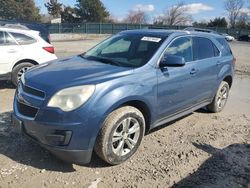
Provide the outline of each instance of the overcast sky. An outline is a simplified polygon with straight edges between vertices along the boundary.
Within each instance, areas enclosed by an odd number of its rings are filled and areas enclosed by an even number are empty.
[[[137,10],[139,9],[147,12],[149,16],[153,17],[161,14],[165,10],[169,7],[174,5],[178,3],[178,1],[170,0],[101,0],[113,16],[120,20],[124,18],[128,13],[129,10]],[[190,14],[193,16],[194,20],[200,21],[201,20],[208,20],[212,19],[216,17],[221,17],[226,16],[224,8],[224,0],[186,0],[180,1],[185,3],[188,9]],[[40,8],[42,13],[48,13],[43,3],[48,0],[34,0]],[[62,4],[73,6],[77,2],[74,0],[59,0]]]

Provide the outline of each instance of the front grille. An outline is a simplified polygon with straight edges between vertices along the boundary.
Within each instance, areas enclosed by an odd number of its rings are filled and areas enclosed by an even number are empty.
[[[30,87],[23,84],[22,83],[22,88],[24,92],[30,94],[41,98],[45,98],[45,93],[41,91]]]
[[[25,104],[21,103],[17,101],[17,108],[20,114],[27,117],[34,118],[35,118],[36,115],[38,111],[38,109],[34,107],[29,106]]]

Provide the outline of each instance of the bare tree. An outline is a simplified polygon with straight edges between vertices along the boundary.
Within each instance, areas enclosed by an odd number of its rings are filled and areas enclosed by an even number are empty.
[[[244,5],[244,0],[226,0],[225,3],[225,9],[228,13],[228,16],[229,22],[232,28],[234,28],[236,24],[236,22]]]
[[[239,16],[236,23],[236,27],[240,28],[244,28],[247,29],[250,25],[250,21],[249,17],[250,17],[247,12],[241,12],[240,11]]]
[[[148,17],[145,12],[141,11],[142,10],[138,10],[136,11],[129,11],[129,13],[125,19],[124,20],[125,23],[138,24],[146,24],[148,21]]]
[[[188,14],[188,9],[185,5],[184,3],[180,3],[176,5],[171,7],[165,11],[162,15],[157,17],[154,21],[155,23],[169,25],[186,25],[192,22],[192,18],[191,15]]]

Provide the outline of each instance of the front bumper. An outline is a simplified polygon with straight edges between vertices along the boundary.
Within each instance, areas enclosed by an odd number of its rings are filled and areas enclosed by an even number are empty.
[[[42,106],[40,101],[43,101],[38,97],[34,97],[32,92],[29,90],[24,90],[19,86],[16,92],[13,109],[14,109],[13,117],[12,119],[20,122],[20,129],[24,134],[61,159],[68,162],[80,164],[90,163],[93,149],[101,120],[101,117],[97,117],[94,112],[89,112],[89,109],[83,108],[71,113],[65,113],[58,109],[48,109]],[[28,94],[24,91],[31,92]],[[90,113],[93,116],[89,116]]]
[[[23,134],[34,142],[38,144],[49,151],[54,155],[60,159],[66,162],[78,164],[86,164],[90,162],[91,160],[93,148],[87,149],[71,149],[73,148],[71,143],[70,142],[74,140],[81,142],[83,140],[77,140],[77,138],[72,136],[74,135],[72,134],[68,135],[69,137],[65,136],[65,140],[69,140],[65,143],[64,142],[64,138],[63,140],[61,140],[57,138],[62,138],[62,134],[65,130],[61,129],[58,134],[54,131],[56,130],[58,132],[55,127],[51,128],[53,127],[47,128],[48,127],[43,125],[39,125],[35,122],[31,122],[24,120],[19,117],[18,118],[14,112],[12,115],[12,123],[15,127],[13,128],[17,129],[23,133]],[[73,133],[73,131],[66,131],[67,132]],[[32,126],[32,129],[29,128],[29,126]]]
[[[78,164],[86,164],[90,162],[91,160],[92,154],[92,150],[69,150],[59,149],[47,146],[41,146],[43,147],[62,160],[66,162]]]
[[[49,97],[42,91],[23,84],[20,82],[17,88],[14,100],[14,105],[13,107],[14,111],[13,118],[20,122],[21,131],[27,136],[63,160],[67,161],[67,162],[83,164],[90,162],[93,149],[101,125],[103,121],[103,115],[90,105],[86,104],[82,107],[71,112],[64,112],[59,109],[47,107],[47,101]]]
[[[78,164],[85,164],[90,162],[93,150],[92,148],[88,149],[70,149],[72,148],[72,144],[70,144],[70,140],[71,141],[78,138],[73,137],[73,134],[71,134],[67,144],[66,145],[59,143],[61,142],[56,135],[58,135],[62,136],[62,134],[55,134],[53,138],[49,138],[48,135],[52,136],[55,132],[55,128],[53,127],[48,128],[48,126],[40,125],[34,122],[29,122],[24,120],[20,120],[15,114],[12,114],[12,124],[13,124],[16,131],[20,132],[27,137],[49,151],[54,155],[60,159],[66,162]],[[33,126],[33,128],[29,130],[28,126]],[[44,130],[42,130],[39,126],[44,126]],[[61,128],[61,133],[64,131]],[[80,142],[83,140],[77,140]],[[67,137],[66,140],[68,139]]]

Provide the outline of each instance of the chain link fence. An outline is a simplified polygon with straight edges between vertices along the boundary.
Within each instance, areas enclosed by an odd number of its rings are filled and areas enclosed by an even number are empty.
[[[70,23],[54,24],[40,24],[34,23],[18,22],[18,23],[31,24],[35,25],[44,26],[48,29],[50,33],[73,33],[94,34],[115,34],[122,31],[126,30],[141,29],[172,29],[177,30],[184,29],[188,26],[170,26],[164,25],[142,24],[131,24],[113,23],[115,24],[109,23],[86,23],[74,24]],[[244,29],[234,29],[215,27],[207,27],[203,29],[211,29],[218,32],[219,33],[226,33],[233,36],[237,38],[242,35],[250,35],[250,30]],[[0,20],[0,25],[4,23],[17,23],[17,22],[13,21]]]
[[[47,27],[48,28],[50,33],[74,33],[95,34],[114,34],[125,30],[140,29],[170,29],[179,30],[184,29],[188,26],[171,26],[163,25],[141,24],[122,24],[114,23],[116,24],[108,23],[91,23],[73,24],[69,24],[64,23],[60,24],[48,24]],[[234,29],[215,27],[207,27],[203,29],[210,29],[215,31],[219,33],[226,33],[233,36],[237,38],[242,35],[250,35],[250,30],[244,29]]]

